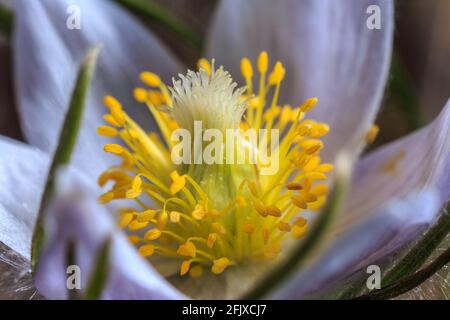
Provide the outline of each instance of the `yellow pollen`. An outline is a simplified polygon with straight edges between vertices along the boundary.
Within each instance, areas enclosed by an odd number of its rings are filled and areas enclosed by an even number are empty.
[[[269,79],[269,83],[272,84],[276,84],[280,82],[284,79],[285,74],[285,70],[281,63],[282,62],[277,62],[275,65],[273,72],[270,74]]]
[[[327,124],[323,123],[318,123],[320,124],[314,124],[311,129],[311,136],[315,138],[319,138],[326,135],[330,130],[329,126]]]
[[[133,216],[135,216],[131,213],[124,213],[121,217],[119,222],[119,226],[120,228],[124,228],[128,226],[131,221],[133,220]]]
[[[122,109],[122,107],[118,100],[111,96],[105,96],[103,100],[104,105],[111,109]]]
[[[216,233],[212,233],[208,235],[207,242],[207,246],[210,248],[212,248],[214,245],[217,239],[217,235]]]
[[[136,245],[141,241],[141,238],[139,236],[135,235],[130,235],[129,237],[128,235],[128,240],[131,244]]]
[[[372,144],[375,140],[378,135],[379,131],[379,126],[378,126],[375,124],[374,123],[368,131],[366,135],[366,143],[368,144]]]
[[[161,83],[161,80],[159,76],[151,72],[142,72],[140,75],[140,77],[141,81],[151,87],[159,87]]]
[[[113,115],[107,114],[103,116],[103,119],[109,124],[113,126],[118,127],[120,126],[112,116]]]
[[[247,204],[247,203],[244,197],[240,196],[239,196],[237,197],[236,198],[236,204],[241,207],[245,207]]]
[[[190,268],[190,265],[192,261],[190,260],[186,260],[182,262],[180,269],[180,275],[182,276],[188,273]]]
[[[331,172],[334,168],[335,167],[331,164],[322,164],[318,166],[317,169],[319,172],[326,173]]]
[[[120,139],[121,143],[105,143],[104,152],[118,156],[118,163],[106,169],[98,178],[99,186],[106,189],[97,199],[105,204],[115,200],[127,200],[127,205],[118,210],[117,223],[127,233],[128,239],[137,249],[140,255],[151,260],[153,255],[163,262],[177,261],[180,276],[201,277],[205,272],[220,275],[229,267],[237,268],[252,263],[270,262],[279,256],[286,242],[304,237],[308,232],[308,213],[320,210],[327,201],[329,172],[333,170],[332,163],[322,163],[321,152],[325,147],[323,140],[332,130],[327,124],[310,118],[308,114],[318,103],[317,97],[309,98],[301,104],[297,101],[279,101],[281,86],[288,79],[282,62],[276,60],[271,71],[267,52],[262,51],[254,62],[246,57],[239,61],[245,87],[240,88],[223,68],[215,68],[214,63],[203,58],[198,61],[198,72],[190,71],[172,82],[172,86],[166,85],[157,74],[147,71],[140,73],[140,80],[145,84],[132,90],[135,100],[146,107],[159,129],[149,133],[129,116],[118,100],[111,96],[106,96],[103,101],[109,112],[103,116],[104,124],[97,127],[97,133],[102,137]],[[177,164],[172,161],[172,152],[179,146],[171,139],[176,129],[187,129],[194,138],[193,129],[194,121],[203,121],[202,130],[212,128],[224,131],[229,128],[245,133],[250,129],[278,130],[279,137],[274,150],[270,149],[272,136],[268,135],[253,141],[245,135],[234,151],[247,157],[250,150],[255,151],[252,164],[246,157],[243,164]],[[278,151],[278,171],[266,176],[263,171],[268,165],[261,156]],[[393,172],[397,163],[404,157],[400,155],[384,166],[381,171]],[[228,160],[229,155],[224,153],[221,160]],[[210,147],[204,142],[203,151]],[[224,134],[222,143],[229,138]],[[193,160],[195,154],[189,153]]]
[[[185,179],[184,177],[179,175],[177,171],[173,171],[170,175],[171,178],[173,182],[172,183],[170,187],[170,192],[173,194],[175,194],[180,191],[184,187],[185,183]]]
[[[190,269],[189,275],[194,278],[199,277],[203,274],[203,267],[200,265],[196,265]]]
[[[161,236],[162,232],[158,229],[152,229],[148,231],[147,231],[145,235],[144,234],[144,239],[150,241],[158,239]]]
[[[211,226],[213,231],[219,234],[225,235],[226,234],[226,230],[220,223],[216,222],[213,222]]]
[[[123,126],[125,123],[125,119],[120,102],[113,97],[109,96],[106,96],[103,101],[105,105],[109,108],[111,115],[111,116],[114,120],[115,123],[119,126]]]
[[[316,195],[317,196],[323,196],[327,194],[329,189],[327,185],[323,184],[319,184],[312,187],[312,189],[310,191],[311,193]]]
[[[139,175],[133,179],[133,181],[131,187],[126,193],[126,197],[130,199],[133,199],[139,197],[139,196],[142,192],[141,188],[142,184],[142,181]]]
[[[207,212],[206,211],[203,205],[199,204],[197,204],[193,212],[192,213],[192,217],[197,220],[201,220],[201,219],[205,218]]]
[[[144,256],[142,257],[147,257],[153,255],[153,254],[155,250],[154,246],[150,244],[148,244],[140,247],[138,251],[140,255]]]
[[[138,222],[150,222],[154,219],[156,215],[156,211],[151,209],[149,209],[142,212],[143,213],[138,214],[137,219]]]
[[[381,172],[386,173],[392,176],[395,176],[397,171],[397,167],[401,161],[405,158],[406,154],[405,150],[401,149],[396,153],[394,155],[387,159],[387,161],[380,166],[380,168]]]
[[[104,147],[104,151],[108,153],[112,153],[117,155],[121,155],[123,153],[123,149],[124,150],[122,146],[117,144],[106,144]]]
[[[288,183],[286,186],[287,189],[290,190],[299,190],[303,189],[303,186],[299,183]]]
[[[307,154],[313,154],[323,148],[323,142],[319,140],[311,139],[309,140],[307,140],[302,143],[301,146]]]
[[[168,216],[167,212],[164,210],[163,210],[158,217],[157,222],[157,224],[156,224],[159,229],[164,229],[167,225],[169,217]]]
[[[293,204],[298,207],[302,209],[307,209],[307,204],[305,198],[301,195],[297,195],[292,197],[291,197]]]
[[[263,74],[267,72],[268,66],[268,55],[266,51],[262,51],[258,57],[258,63],[257,61],[258,67],[258,71]]]
[[[212,70],[210,62],[206,59],[204,58],[200,58],[198,62],[198,67],[199,69],[203,69],[210,75]]]
[[[142,88],[135,88],[133,92],[133,97],[134,95],[135,100],[141,103],[142,103],[146,102],[148,94],[147,90],[146,90]]]
[[[100,203],[105,204],[109,202],[114,199],[114,192],[112,191],[108,191],[100,196],[98,200],[99,200]]]
[[[247,58],[243,58],[241,61],[241,71],[245,79],[251,79],[253,76],[253,69],[250,60]]]
[[[170,221],[173,223],[178,223],[180,221],[181,213],[176,211],[171,211],[170,214]]]
[[[243,232],[247,233],[248,234],[252,234],[255,230],[255,226],[252,224],[248,223],[243,226]]]
[[[187,242],[184,244],[180,245],[177,251],[177,253],[183,256],[194,257],[196,256],[196,249],[195,245],[191,242]]]
[[[290,224],[282,221],[278,224],[278,227],[281,232],[282,231],[289,232],[291,230],[291,226],[289,225]]]
[[[303,112],[307,112],[311,110],[311,109],[315,107],[318,102],[318,99],[314,97],[307,100],[300,106],[300,110]]]
[[[218,259],[213,261],[213,265],[211,269],[212,273],[217,274],[219,274],[223,272],[226,268],[232,264],[230,260],[228,258],[224,257]]]
[[[307,224],[305,224],[305,225],[301,227],[297,225],[294,225],[291,230],[292,236],[294,239],[298,239],[302,237],[306,234],[307,228]]]
[[[112,138],[116,137],[118,134],[118,130],[112,127],[102,125],[97,128],[97,133],[101,136]]]
[[[128,226],[129,230],[134,231],[140,230],[148,226],[149,224],[149,222],[140,222],[137,220],[133,220]]]
[[[264,251],[264,257],[270,260],[276,258],[281,250],[279,244],[273,244],[271,245],[266,247]]]

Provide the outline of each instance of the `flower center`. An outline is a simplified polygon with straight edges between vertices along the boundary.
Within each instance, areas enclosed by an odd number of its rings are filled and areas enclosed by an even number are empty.
[[[296,108],[278,105],[279,91],[286,71],[280,62],[276,62],[272,71],[268,74],[268,54],[262,51],[257,61],[259,76],[258,92],[253,91],[253,67],[248,57],[241,60],[241,71],[246,83],[246,89],[237,89],[229,74],[222,67],[216,70],[206,59],[199,60],[199,72],[188,71],[187,75],[174,82],[171,88],[167,87],[155,73],[141,72],[141,79],[148,87],[134,89],[135,100],[146,105],[159,127],[160,137],[156,132],[147,133],[127,115],[118,101],[109,95],[103,100],[110,112],[103,117],[108,124],[97,127],[99,135],[113,138],[119,137],[124,144],[105,144],[104,150],[121,158],[122,164],[108,168],[99,178],[99,185],[103,186],[112,181],[112,187],[98,198],[100,202],[106,203],[114,199],[132,199],[136,203],[134,207],[120,209],[119,226],[128,230],[130,240],[144,257],[158,255],[179,261],[179,275],[201,276],[205,269],[214,274],[220,274],[229,267],[248,261],[271,260],[278,256],[286,239],[301,239],[308,231],[308,222],[304,212],[319,210],[325,202],[328,187],[324,180],[332,169],[332,164],[322,163],[319,154],[324,145],[320,138],[328,133],[329,126],[304,117],[316,105],[317,99],[312,97]],[[181,128],[195,135],[195,122],[201,122],[201,130],[216,129],[222,133],[229,129],[238,130],[240,142],[232,148],[238,154],[253,150],[253,156],[238,164],[229,161],[228,153],[221,153],[213,164],[195,162],[175,164],[171,155],[178,146],[172,137]],[[268,154],[271,161],[278,161],[277,170],[264,175],[264,171],[270,164],[261,155]],[[250,130],[263,132],[258,142],[245,134]],[[217,138],[220,146],[227,145],[230,139],[225,135]],[[192,160],[198,152],[196,148],[187,158]],[[277,139],[269,134],[273,129],[278,132]]]

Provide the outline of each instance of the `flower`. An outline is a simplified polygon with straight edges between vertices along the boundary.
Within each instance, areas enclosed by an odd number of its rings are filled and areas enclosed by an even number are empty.
[[[162,141],[154,131],[148,135],[124,110],[115,98],[106,95],[104,102],[110,112],[103,117],[111,126],[99,125],[98,133],[111,139],[119,135],[126,147],[116,144],[106,144],[104,150],[122,158],[122,165],[114,165],[101,174],[99,183],[102,187],[110,180],[115,184],[98,198],[103,204],[115,199],[135,199],[138,209],[129,208],[120,209],[119,225],[131,232],[130,239],[142,256],[147,258],[156,254],[169,260],[179,261],[181,275],[200,276],[205,268],[214,274],[222,274],[227,267],[263,260],[273,260],[278,256],[284,242],[291,238],[301,239],[308,229],[308,220],[301,216],[302,210],[318,211],[325,203],[328,186],[322,182],[333,168],[333,164],[321,163],[320,152],[324,145],[320,139],[330,131],[327,125],[304,117],[315,107],[318,98],[310,98],[298,107],[279,106],[278,97],[285,72],[281,62],[276,62],[272,71],[268,71],[269,55],[264,51],[259,54],[257,62],[260,80],[259,92],[252,92],[253,66],[247,57],[241,60],[241,70],[247,82],[247,89],[237,89],[229,74],[221,66],[218,70],[205,59],[201,60],[199,72],[188,71],[187,75],[173,81],[173,87],[168,88],[155,73],[143,72],[140,77],[148,88],[139,87],[133,90],[136,100],[145,103],[154,117],[163,136]],[[221,145],[213,151],[219,155],[212,164],[196,160],[196,154],[206,158],[200,147],[190,151],[186,162],[177,165],[173,163],[173,151],[178,149],[173,140],[174,132],[180,128],[189,128],[189,136],[196,136],[195,121],[203,126],[202,130],[217,130],[215,138]],[[261,159],[267,148],[278,169],[266,174],[264,168],[271,165]],[[265,130],[259,141],[249,135],[259,129]],[[237,130],[239,136],[225,134],[230,129]],[[274,129],[282,140],[266,133]],[[227,149],[232,141],[233,154]],[[189,142],[187,150],[196,142]],[[183,156],[189,151],[182,149]]]
[[[129,94],[138,85],[135,81],[136,75],[143,70],[152,70],[164,80],[182,70],[181,64],[132,18],[107,1],[79,1],[84,16],[82,29],[75,32],[54,27],[65,13],[66,0],[55,3],[48,1],[32,2],[16,1],[15,63],[15,78],[20,116],[27,141],[41,150],[2,139],[0,145],[2,152],[0,174],[3,184],[0,193],[0,241],[25,257],[29,257],[28,247],[50,153],[53,149],[74,78],[77,61],[91,43],[104,42],[105,48],[87,104],[88,109],[73,162],[74,170],[69,175],[72,184],[79,185],[83,193],[96,194],[91,179],[111,164],[111,158],[103,156],[95,130],[103,111],[96,107],[106,92],[112,92],[122,103],[126,112],[144,128],[152,128],[150,123],[145,124],[145,110],[134,104]],[[213,57],[234,76],[239,74],[240,58],[247,56],[254,62],[261,51],[266,50],[276,59],[283,62],[286,73],[279,101],[294,103],[308,97],[318,96],[321,105],[307,113],[315,119],[328,124],[332,132],[322,140],[326,146],[320,154],[324,161],[332,162],[337,152],[343,149],[351,150],[356,157],[363,148],[361,142],[372,124],[380,103],[387,74],[392,41],[393,15],[392,1],[360,1],[356,4],[331,1],[286,1],[282,3],[247,1],[238,5],[231,0],[221,2],[212,26],[207,45],[206,56]],[[290,281],[290,285],[277,292],[276,297],[299,298],[325,290],[331,284],[390,254],[413,239],[435,220],[439,208],[449,197],[449,142],[448,125],[450,109],[448,103],[438,118],[425,128],[363,156],[355,165],[351,193],[343,214],[331,234],[333,244]],[[194,270],[195,265],[166,265],[160,274],[136,254],[137,250],[115,228],[106,209],[87,197],[74,199],[63,194],[57,199],[47,221],[50,232],[35,282],[40,291],[48,297],[66,297],[64,264],[66,244],[74,240],[82,269],[88,270],[105,238],[113,233],[111,248],[111,271],[102,298],[186,298],[173,286],[187,291],[183,286],[188,286],[192,297],[206,295],[200,284],[202,280],[185,283],[179,280],[180,271]],[[380,6],[383,26],[380,30],[364,29],[367,5],[375,3]],[[209,292],[215,297],[230,297],[245,277],[238,274],[227,278],[227,286]],[[234,274],[230,258],[214,261],[210,271]],[[179,192],[190,182],[186,175],[167,172],[174,183],[172,190]],[[131,182],[129,195],[139,197],[147,178]],[[180,253],[194,254],[193,245],[185,244]],[[201,217],[210,212],[199,205],[194,216]],[[111,136],[117,134],[113,129],[99,128],[100,133]],[[181,214],[168,212],[168,219],[182,219]],[[153,253],[152,248],[146,247],[141,253]],[[143,77],[154,85],[156,78]],[[236,79],[239,83],[246,84],[245,73],[243,79]],[[106,150],[120,152],[115,145]],[[130,216],[123,215],[123,225]],[[163,272],[172,283],[164,281]],[[175,269],[178,278],[170,277]],[[45,57],[52,55],[51,64]],[[251,275],[260,271],[247,270]],[[153,231],[149,239],[158,236]]]

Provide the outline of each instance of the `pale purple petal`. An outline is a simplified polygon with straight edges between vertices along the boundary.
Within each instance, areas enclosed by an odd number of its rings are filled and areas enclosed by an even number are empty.
[[[22,143],[0,136],[0,219],[0,241],[27,259],[30,257],[31,237],[42,191],[45,181],[49,160],[48,156],[36,148],[28,146]]]
[[[46,226],[47,236],[47,244],[39,263],[35,279],[36,286],[41,294],[48,298],[63,299],[68,297],[66,284],[67,276],[66,269],[68,265],[67,256],[68,243],[72,241],[75,245],[75,262],[81,269],[82,292],[84,291],[100,249],[105,240],[109,235],[111,239],[109,266],[110,271],[101,299],[182,299],[186,297],[175,289],[158,273],[153,269],[149,263],[138,256],[136,249],[127,241],[123,233],[116,228],[110,213],[106,211],[105,207],[98,204],[89,193],[90,187],[81,179],[71,179],[57,190],[64,190],[62,194],[58,196],[48,214]]]
[[[20,142],[0,136],[0,183],[1,187],[0,192],[0,299],[33,299],[38,297],[32,282],[29,263],[32,230],[43,183],[48,159],[41,151],[34,147],[30,147]]]
[[[422,129],[382,147],[372,152],[360,160],[355,168],[349,200],[341,224],[342,229],[358,220],[363,219],[375,211],[381,205],[391,199],[403,197],[414,190],[434,187],[439,193],[439,201],[442,206],[449,198],[450,192],[450,100],[449,100],[440,115],[431,123]]]
[[[68,0],[55,1],[45,0],[37,1],[15,0],[14,64],[16,94],[20,117],[26,139],[32,144],[47,152],[53,151],[74,84],[79,64],[90,46],[100,43],[104,44],[96,71],[94,80],[87,99],[86,112],[74,156],[73,163],[95,178],[112,158],[103,156],[102,145],[105,141],[96,135],[96,126],[102,123],[102,116],[106,110],[102,105],[103,95],[110,94],[116,96],[124,105],[129,113],[148,128],[153,123],[149,114],[143,107],[135,102],[132,95],[133,88],[139,84],[139,72],[146,70],[151,70],[161,75],[166,81],[180,70],[180,65],[155,37],[123,10],[111,1],[99,0],[82,0],[75,2]],[[65,24],[70,15],[67,10],[73,3],[80,8],[81,29],[70,30]]]
[[[439,197],[436,191],[429,191],[411,194],[405,201],[394,201],[377,211],[373,217],[354,227],[348,232],[333,240],[333,245],[320,256],[313,264],[290,280],[286,286],[274,294],[274,298],[281,299],[293,299],[304,298],[311,294],[315,296],[339,281],[359,270],[365,270],[370,265],[401,247],[426,229],[434,220],[440,208]]]
[[[286,78],[281,90],[282,103],[297,104],[310,97],[317,96],[320,104],[310,113],[311,117],[330,124],[331,130],[324,154],[329,160],[344,146],[360,145],[362,137],[374,119],[381,101],[389,67],[393,35],[393,2],[389,0],[370,0],[348,1],[322,0],[284,0],[280,1],[266,0],[226,0],[221,2],[215,21],[208,39],[207,54],[230,70],[235,78],[239,73],[240,58],[247,55],[254,61],[260,51],[267,50],[273,62],[276,58],[286,65]],[[366,27],[366,22],[370,15],[366,9],[371,5],[378,5],[381,10],[381,30],[371,30]]]

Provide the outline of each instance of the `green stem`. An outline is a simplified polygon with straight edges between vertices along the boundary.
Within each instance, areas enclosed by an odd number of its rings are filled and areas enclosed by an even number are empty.
[[[89,281],[87,287],[85,295],[85,300],[96,300],[101,298],[102,293],[107,281],[109,273],[109,261],[111,241],[111,237],[107,237],[99,250],[99,254],[97,255],[97,259],[94,266],[94,269],[91,273]]]
[[[445,208],[443,209],[439,219],[425,234],[403,259],[390,270],[387,273],[382,280],[382,285],[384,286],[389,285],[403,277],[410,275],[418,269],[425,263],[432,253],[442,241],[450,231],[450,204]]]
[[[192,46],[200,52],[203,46],[202,38],[189,27],[170,12],[152,1],[134,0],[113,0],[132,12],[145,19],[147,18],[158,22],[165,26],[192,44]]]
[[[276,268],[266,277],[267,281],[261,281],[248,293],[241,299],[261,299],[280,286],[293,274],[297,271],[299,266],[310,253],[321,244],[324,238],[323,236],[334,218],[341,209],[347,192],[349,181],[350,171],[348,168],[349,161],[346,156],[342,161],[338,161],[336,167],[336,175],[334,185],[326,205],[317,218],[305,239],[295,247],[286,260],[280,266]]]
[[[33,236],[31,252],[31,262],[32,270],[35,271],[38,260],[40,256],[44,240],[44,218],[49,202],[53,195],[54,191],[55,175],[58,168],[69,163],[76,141],[80,127],[84,110],[85,100],[92,78],[97,58],[100,51],[101,46],[97,46],[89,50],[79,70],[77,79],[68,110],[66,114],[57,145],[48,174],[43,194],[41,200]]]
[[[381,289],[359,297],[355,298],[357,300],[371,300],[390,299],[398,296],[411,290],[420,285],[442,268],[450,262],[450,247],[446,251],[437,258],[429,265],[420,271],[419,271],[414,274],[407,276],[396,282]]]
[[[388,286],[401,279],[410,275],[420,268],[427,260],[450,231],[450,213],[448,212],[450,208],[450,203],[447,208],[443,208],[439,219],[396,265],[383,276],[382,283],[382,287]],[[365,283],[366,277],[362,277],[356,280],[350,287],[337,296],[338,299],[350,299],[358,295],[366,289]]]
[[[9,9],[2,5],[0,5],[0,31],[3,35],[9,39],[11,37],[12,33],[13,25],[14,15]]]

